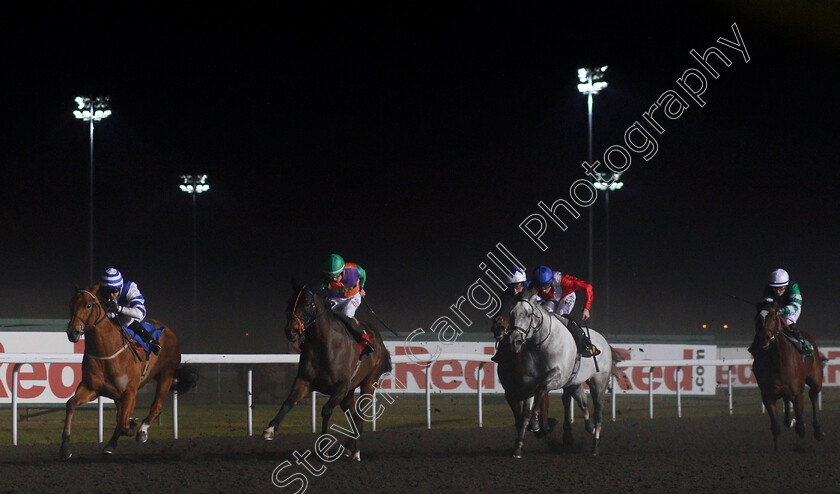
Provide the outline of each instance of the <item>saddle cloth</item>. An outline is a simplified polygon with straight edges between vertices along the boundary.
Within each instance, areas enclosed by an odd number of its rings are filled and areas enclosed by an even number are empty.
[[[142,348],[148,356],[151,352],[149,345],[144,342],[140,336],[135,333],[132,329],[126,326],[122,326],[133,342],[135,347]],[[164,326],[156,327],[152,324],[144,321],[139,322],[149,333],[155,340],[160,341],[161,336],[165,328]]]

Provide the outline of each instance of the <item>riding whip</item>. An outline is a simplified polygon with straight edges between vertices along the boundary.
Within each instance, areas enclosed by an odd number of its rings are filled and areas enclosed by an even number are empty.
[[[375,312],[365,297],[361,298],[370,312],[384,327],[392,332],[395,336],[399,336],[399,334],[393,329],[384,322]]]

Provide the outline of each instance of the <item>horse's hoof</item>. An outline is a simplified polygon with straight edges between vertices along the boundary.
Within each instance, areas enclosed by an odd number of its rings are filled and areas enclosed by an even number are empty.
[[[822,429],[815,428],[814,434],[814,438],[818,441],[820,441],[824,439],[825,435],[821,430]]]
[[[520,451],[515,451],[512,456],[513,458],[520,459],[522,458],[522,452]]]
[[[107,446],[107,447],[103,449],[102,453],[109,456],[114,454],[115,452],[115,448],[111,446]]]
[[[593,422],[590,420],[585,420],[585,429],[587,433],[592,434],[594,433],[595,429]]]
[[[268,441],[270,441],[274,439],[274,430],[270,428],[264,431],[262,435],[262,439]]]
[[[357,461],[361,461],[360,453],[358,450],[353,456],[353,460]]]
[[[61,448],[60,457],[61,459],[65,461],[70,459],[73,455],[72,451],[68,448]]]
[[[796,424],[797,423],[795,418],[794,418],[789,421],[786,421],[785,426],[788,428],[793,428]]]
[[[147,432],[143,431],[138,431],[135,438],[137,442],[142,444],[143,443],[147,442],[148,438]]]

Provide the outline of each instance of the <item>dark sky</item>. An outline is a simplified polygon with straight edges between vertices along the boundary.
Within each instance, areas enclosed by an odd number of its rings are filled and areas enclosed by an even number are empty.
[[[606,277],[605,206],[602,198],[593,206],[595,227],[593,326],[614,334],[707,334],[729,341],[749,340],[754,309],[733,297],[756,300],[771,269],[784,266],[800,283],[805,301],[801,326],[821,340],[840,340],[835,318],[840,220],[835,192],[840,74],[840,12],[835,2],[803,2],[791,7],[740,2],[625,3],[564,9],[549,3],[502,8],[478,4],[457,8],[400,2],[398,10],[352,7],[297,10],[216,9],[21,11],[2,20],[4,118],[0,181],[0,318],[65,318],[73,286],[88,282],[89,127],[71,116],[76,95],[110,95],[113,115],[95,128],[95,271],[114,265],[141,286],[150,316],[166,321],[181,335],[184,352],[279,351],[286,347],[281,333],[292,276],[315,282],[324,256],[334,251],[368,270],[368,301],[384,321],[401,332],[430,327],[483,273],[479,266],[499,241],[530,268],[540,264],[587,278],[587,210],[563,232],[550,224],[543,253],[518,227],[543,202],[569,198],[569,185],[584,177],[581,162],[587,158],[586,99],[576,89],[578,67],[607,65],[608,88],[595,98],[594,155],[597,160],[668,90],[680,91],[677,81],[687,69],[701,68],[688,52],[717,46],[734,62],[708,81],[703,108],[692,102],[679,119],[663,120],[657,155],[647,162],[635,153],[620,190],[609,196],[609,284]],[[193,247],[191,199],[177,188],[183,173],[208,173],[211,191],[197,198],[199,330],[192,325]],[[736,22],[751,60],[715,42],[719,37],[734,40],[732,24]],[[487,331],[487,318],[469,308],[470,331]]]

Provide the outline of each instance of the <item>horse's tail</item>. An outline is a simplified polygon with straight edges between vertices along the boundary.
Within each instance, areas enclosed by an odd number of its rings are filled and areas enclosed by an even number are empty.
[[[621,379],[626,377],[623,371],[616,365],[626,359],[626,355],[622,352],[618,351],[610,345],[611,357],[612,360],[611,373],[616,379]]]
[[[380,369],[379,367],[380,376],[390,373],[393,369],[390,355],[386,348],[384,357],[380,361]]]
[[[176,381],[170,390],[172,391],[176,391],[179,395],[188,392],[197,386],[199,375],[197,370],[194,366],[184,365],[180,365],[175,371],[174,377]]]

